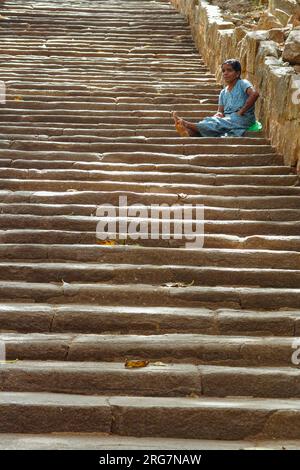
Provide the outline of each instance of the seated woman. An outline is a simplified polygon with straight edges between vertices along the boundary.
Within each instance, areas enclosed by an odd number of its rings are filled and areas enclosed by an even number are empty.
[[[214,116],[205,118],[201,121],[195,124],[184,120],[179,117],[176,112],[172,112],[177,132],[182,136],[201,137],[238,136],[242,136],[252,124],[256,123],[255,110],[255,103],[260,95],[249,81],[241,78],[241,65],[239,61],[234,59],[226,60],[222,65],[223,78],[226,85],[220,93],[218,112]]]

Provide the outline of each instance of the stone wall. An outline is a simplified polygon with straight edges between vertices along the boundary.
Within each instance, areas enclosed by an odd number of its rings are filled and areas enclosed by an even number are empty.
[[[170,0],[174,7],[188,18],[196,45],[211,72],[216,75],[217,80],[221,85],[221,65],[224,60],[235,57],[241,61],[243,70],[243,78],[249,79],[261,94],[257,102],[256,113],[258,119],[263,123],[266,135],[270,138],[273,146],[284,156],[285,164],[296,167],[300,173],[300,75],[299,70],[283,60],[282,55],[283,47],[280,41],[287,39],[292,29],[285,26],[263,30],[248,31],[242,26],[237,27],[232,23],[224,20],[220,9],[204,0]],[[295,3],[297,8],[298,0],[270,0],[274,9],[279,9],[279,3],[283,8],[283,3]],[[296,25],[294,31],[300,29]]]

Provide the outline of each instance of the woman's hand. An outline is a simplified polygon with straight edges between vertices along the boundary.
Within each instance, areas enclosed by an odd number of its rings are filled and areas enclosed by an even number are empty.
[[[218,112],[212,117],[217,117],[224,118],[225,116],[223,113],[219,112]]]
[[[244,114],[245,113],[241,110],[240,110],[237,112],[235,113],[239,115],[239,116],[243,116]]]

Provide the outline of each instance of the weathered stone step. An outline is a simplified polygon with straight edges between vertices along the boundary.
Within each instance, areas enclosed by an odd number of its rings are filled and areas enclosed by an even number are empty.
[[[106,143],[113,144],[117,143],[124,144],[135,144],[137,143],[141,145],[147,144],[152,145],[168,146],[179,146],[181,150],[188,144],[198,145],[197,144],[205,145],[214,143],[216,145],[238,145],[242,147],[247,146],[247,148],[251,146],[253,147],[253,151],[256,152],[259,146],[269,147],[271,153],[273,150],[268,140],[262,137],[258,138],[249,137],[237,138],[224,137],[222,138],[215,138],[215,142],[210,138],[191,138],[178,138],[178,136],[159,136],[161,137],[151,136],[147,137],[143,135],[123,135],[119,136],[99,135],[81,135],[76,129],[67,134],[57,135],[46,134],[44,129],[41,134],[34,134],[30,135],[26,134],[0,134],[0,140],[1,144],[6,141],[10,140],[25,141],[42,141],[64,143],[74,142],[91,143]]]
[[[147,151],[143,152],[108,152],[100,153],[96,151],[92,152],[63,151],[59,150],[55,151],[29,151],[20,150],[0,149],[0,158],[5,160],[9,159],[14,160],[24,159],[29,160],[36,159],[49,161],[49,159],[56,161],[89,162],[104,163],[109,164],[113,163],[126,164],[166,164],[187,165],[185,164],[213,167],[248,167],[249,165],[260,167],[268,165],[273,165],[277,166],[284,163],[282,157],[274,153],[268,152],[260,154],[250,154],[233,153],[221,154],[219,149],[215,149],[215,154],[202,152],[200,145],[197,150],[198,154],[192,155],[184,155],[185,147],[179,149],[178,154],[174,153],[154,152]]]
[[[1,384],[0,390],[14,392],[48,392],[93,395],[110,395],[163,396],[187,396],[193,393],[201,394],[201,376],[196,366],[180,365],[151,366],[137,371],[127,370],[122,363],[96,363],[33,361],[20,361],[16,364],[0,369]],[[296,370],[293,375],[297,377]],[[292,376],[293,368],[290,374]]]
[[[206,77],[209,80],[215,76],[207,71],[199,71],[199,73],[182,73],[176,71],[176,75],[174,77],[174,72],[166,71],[161,71],[157,72],[153,71],[141,72],[137,69],[136,71],[132,71],[134,75],[134,80],[146,84],[156,83],[158,78],[161,83],[167,82],[173,85],[175,81],[181,85],[197,84]],[[74,72],[68,72],[62,71],[60,75],[60,80],[80,80],[78,81],[89,80],[94,81],[95,77],[95,72],[80,71]],[[97,80],[102,79],[104,87],[107,83],[111,83],[115,75],[114,71],[107,68],[98,69],[97,76]],[[39,80],[46,79],[52,80],[53,76],[53,71],[47,71],[43,70],[39,75]],[[128,71],[119,69],[118,77],[121,82],[123,79],[125,84],[128,79]],[[15,78],[16,74],[15,72],[3,72],[2,77],[5,80],[9,82]],[[28,80],[36,81],[36,74],[32,71],[27,71],[26,78]],[[16,102],[8,100],[9,108],[16,106]],[[18,104],[26,106],[26,104],[32,104],[27,101],[20,100]],[[36,101],[33,109],[37,109],[40,107]]]
[[[252,196],[256,197],[277,195],[288,196],[296,196],[300,195],[300,186],[277,186],[241,185],[222,185],[224,186],[192,184],[162,183],[150,182],[152,183],[116,181],[115,182],[105,181],[87,181],[65,180],[43,180],[43,187],[45,191],[54,192],[83,191],[105,191],[109,192],[116,191],[121,192],[125,195],[132,192],[139,193],[151,193],[162,194],[161,191],[165,194],[183,194],[196,195],[200,193],[203,197],[204,195],[221,196],[238,196],[243,197]],[[24,180],[14,179],[0,179],[0,186],[1,190],[34,191],[40,190],[41,184],[38,179],[28,179]],[[105,201],[111,203],[110,199]]]
[[[172,184],[178,184],[182,185],[186,183],[190,186],[193,184],[218,186],[229,185],[248,185],[246,186],[255,185],[262,186],[262,184],[281,187],[286,186],[290,187],[299,182],[299,188],[300,186],[299,176],[294,175],[220,175],[216,173],[212,174],[170,172],[148,171],[124,171],[77,169],[38,169],[4,168],[0,168],[0,179],[9,178],[23,180],[40,180],[63,181],[68,179],[71,183],[74,181],[79,181],[83,183],[92,181],[103,182],[115,182],[150,183],[167,182],[172,180]]]
[[[0,262],[0,280],[7,281],[21,281],[25,278],[27,282],[64,282],[69,283],[86,282],[105,283],[109,282],[118,285],[130,283],[157,285],[168,283],[184,282],[196,286],[231,286],[295,288],[300,287],[300,262],[296,269],[280,269],[230,267],[212,266],[208,264],[202,267],[178,265],[155,265],[144,263],[137,268],[136,264],[123,263],[111,264],[84,262],[36,262],[32,263],[22,262]]]
[[[16,160],[23,159],[56,160],[79,162],[87,162],[91,161],[99,163],[100,162],[108,164],[112,163],[129,164],[171,164],[184,165],[188,164],[195,165],[213,167],[241,167],[250,166],[282,165],[283,161],[282,157],[269,151],[260,154],[256,153],[251,154],[249,148],[249,154],[236,152],[234,153],[222,153],[216,146],[213,153],[200,146],[195,150],[194,155],[185,155],[186,149],[184,145],[183,148],[179,148],[176,153],[153,152],[149,151],[139,152],[140,151],[132,152],[128,151],[124,152],[107,152],[101,153],[96,151],[84,152],[56,150],[57,151],[35,151],[34,153],[29,150],[20,150],[0,149],[0,158]],[[7,146],[12,145],[7,140]]]
[[[87,304],[68,304],[12,303],[2,303],[0,305],[1,333],[73,333],[153,335],[159,334],[182,333],[228,336],[254,336],[258,337],[271,336],[290,337],[299,336],[300,328],[300,314],[299,310],[286,309],[269,311],[261,310],[222,309],[212,310],[205,308],[152,307],[102,306]]]
[[[168,81],[164,82],[142,83],[133,79],[120,82],[123,84],[116,84],[115,80],[106,81],[105,85],[100,81],[96,79],[90,80],[88,85],[85,80],[61,80],[53,78],[50,80],[21,81],[13,80],[8,81],[7,86],[11,93],[15,90],[24,90],[24,93],[31,92],[37,93],[39,92],[43,95],[49,93],[55,94],[60,91],[66,93],[76,93],[82,91],[94,92],[98,96],[102,95],[101,88],[104,87],[104,96],[106,96],[105,91],[112,97],[115,91],[115,97],[123,92],[123,96],[134,96],[137,94],[144,96],[149,93],[158,97],[166,93],[167,96],[172,95],[180,95],[182,100],[182,93],[187,93],[193,96],[193,97],[204,91],[220,91],[220,87],[212,81],[207,82],[204,78],[193,84],[181,83],[180,81],[171,83],[170,85]],[[130,92],[133,86],[135,87],[134,93]],[[72,87],[70,90],[70,84]]]
[[[53,109],[56,114],[58,110],[67,110],[65,111],[74,110],[82,110],[83,104],[86,111],[95,110],[98,112],[100,110],[105,111],[110,110],[118,112],[121,111],[151,111],[151,114],[158,116],[162,111],[170,112],[170,104],[159,103],[147,104],[115,103],[89,102],[65,101],[55,101],[44,103],[45,102],[27,100],[18,102],[14,101],[10,102],[8,99],[5,106],[6,112],[8,109],[17,110],[21,110],[27,112],[33,110],[42,110],[47,112]],[[188,104],[177,104],[176,109],[178,113],[186,113],[191,114],[191,112],[197,112],[200,116],[202,112],[209,113],[216,110],[216,103],[204,102],[206,103]]]
[[[52,123],[53,122],[66,123],[71,122],[96,124],[101,125],[101,122],[113,124],[119,124],[123,125],[125,121],[131,124],[151,124],[154,122],[157,124],[170,124],[170,113],[171,109],[167,111],[153,110],[121,110],[116,108],[116,111],[104,110],[88,110],[84,111],[74,109],[69,111],[62,108],[60,109],[56,108],[42,111],[38,110],[26,109],[21,115],[18,109],[5,109],[5,113],[1,113],[1,118],[0,122],[17,122],[25,120],[29,120],[32,122],[39,122],[39,121]],[[198,121],[202,118],[214,115],[216,111],[204,109],[200,111],[190,111],[186,119]]]
[[[202,204],[208,207],[214,207],[267,210],[268,209],[281,209],[289,210],[294,209],[298,210],[300,203],[300,196],[277,196],[272,195],[268,196],[244,197],[240,196],[239,198],[228,196],[198,195],[185,195],[181,197],[177,194],[163,193],[138,193],[126,191],[126,193],[115,191],[108,192],[102,191],[70,191],[60,192],[38,191],[20,191],[0,190],[0,203],[8,203],[55,204],[62,204],[69,205],[74,204],[80,206],[84,204],[92,205],[96,211],[97,205],[109,203],[115,206],[119,206],[120,196],[126,195],[128,205],[137,204],[143,204],[147,206],[154,204]]]
[[[181,75],[193,76],[205,73],[209,73],[207,66],[200,62],[188,62],[184,65],[178,61],[153,61],[147,64],[147,71],[141,62],[133,61],[122,61],[111,59],[107,61],[100,63],[90,61],[83,66],[78,62],[76,67],[74,61],[66,60],[60,63],[61,71],[64,74],[68,74],[93,73],[102,71],[111,73],[115,73],[115,66],[118,65],[118,70],[122,71],[147,74],[151,71],[155,73],[168,73],[172,70]],[[15,74],[20,71],[33,72],[35,67],[44,74],[51,72],[58,66],[57,62],[49,60],[43,61],[34,60],[34,67],[32,62],[24,61],[12,60],[10,66],[6,67],[1,64],[1,69],[4,73],[11,74]],[[117,37],[121,40],[130,41],[130,35]],[[143,36],[138,36],[138,42],[143,41]],[[95,35],[102,41],[103,35]],[[156,35],[156,39],[160,40],[161,36]],[[86,42],[90,43],[92,41],[87,38]],[[70,36],[65,39],[70,41]],[[215,84],[216,89],[219,86]]]
[[[205,205],[204,210],[205,220],[244,220],[267,221],[278,221],[285,222],[294,220],[298,221],[300,217],[300,210],[296,209],[270,209],[266,210],[262,209],[251,210],[236,208],[212,207]],[[66,205],[60,204],[30,204],[24,203],[20,204],[4,204],[0,202],[0,210],[1,214],[11,214],[15,215],[20,214],[28,215],[29,214],[41,216],[81,215],[86,216],[96,215],[98,205],[78,205],[70,204]],[[152,210],[151,206],[140,205],[141,210],[147,210],[150,216]],[[161,208],[160,214],[164,213],[169,216],[170,212],[170,207]],[[132,210],[132,207],[123,207],[129,214]],[[115,209],[116,216],[119,216],[119,208],[118,205]],[[196,211],[194,207],[193,212],[195,217]],[[180,205],[176,206],[180,209]]]
[[[257,249],[237,249],[233,251],[229,249],[213,249],[209,248],[201,249],[169,249],[157,247],[155,251],[142,246],[121,245],[109,246],[92,244],[83,246],[79,244],[50,245],[44,244],[0,244],[0,259],[5,260],[28,260],[65,261],[87,262],[113,264],[130,264],[143,265],[147,264],[156,265],[162,264],[194,266],[239,267],[244,268],[285,269],[300,269],[300,253],[293,251],[277,251]],[[38,236],[37,241],[44,237]]]
[[[294,175],[295,173],[293,169],[289,167],[277,166],[265,166],[235,167],[210,167],[187,164],[161,164],[143,163],[145,164],[116,163],[94,162],[58,160],[33,160],[17,159],[13,160],[0,158],[0,168],[42,169],[40,170],[59,169],[77,169],[90,171],[91,170],[114,171],[135,171],[139,172],[144,171],[156,171],[166,173],[176,173],[181,172],[183,175],[190,172],[194,174],[242,175],[264,175],[268,176],[275,175]]]
[[[200,230],[203,224],[205,234],[217,234],[240,235],[246,236],[255,235],[290,235],[299,236],[300,223],[292,221],[288,222],[244,220],[239,221],[235,220],[206,220],[192,221],[196,224],[190,236],[197,232],[201,234]],[[83,216],[42,216],[23,214],[0,214],[1,229],[5,229],[22,228],[58,230],[87,231],[94,231],[96,240],[96,230],[100,217],[91,216],[87,217]],[[143,218],[139,218],[139,223],[144,224],[149,224],[149,221],[156,225],[157,219]],[[141,234],[140,239],[146,239],[150,238],[150,231],[147,237],[147,234],[141,227],[140,232]],[[112,225],[118,226],[117,220],[111,218],[106,220]],[[134,222],[134,218],[129,219],[120,218],[119,220],[125,223]],[[170,233],[173,233],[172,227],[175,225],[171,222],[171,228]],[[163,232],[158,232],[161,236]],[[154,232],[157,233],[158,227]],[[187,237],[183,236],[184,240]]]
[[[124,46],[124,41],[126,41],[126,46],[131,45],[141,48],[145,47],[140,44],[143,42],[149,47],[160,44],[163,38],[165,45],[178,46],[178,41],[173,36],[166,39],[164,35],[157,32],[151,38],[147,37],[146,33],[133,36],[125,33],[107,35],[103,32],[96,35],[95,38],[77,38],[70,43],[70,38],[67,36],[60,36],[60,39],[46,39],[33,36],[32,37],[26,36],[26,39],[22,38],[8,39],[4,42],[6,46],[11,46],[19,48],[17,49],[22,49],[27,46],[34,47],[43,47],[45,44],[48,49],[48,47],[59,48],[66,47],[66,42],[68,42],[68,46],[73,45],[74,49],[83,48],[84,51],[89,45],[92,50],[99,50],[99,41],[105,41],[106,45],[105,47],[110,47],[113,45],[119,45]],[[185,46],[194,46],[193,40],[186,34],[184,35],[180,34],[180,45]],[[202,69],[209,70],[204,65]]]
[[[56,432],[104,432],[118,435],[168,437],[195,439],[199,438],[210,439],[280,439],[299,439],[300,403],[298,399],[271,399],[267,400],[251,398],[212,398],[126,397],[87,397],[83,395],[76,395],[44,393],[1,392],[0,397],[0,429],[2,433],[15,432],[39,433]],[[212,423],[212,412],[215,418]]]
[[[125,368],[123,363],[92,362],[30,361],[19,361],[15,364],[8,364],[0,370],[1,383],[0,388],[1,392],[42,392],[90,395],[96,395],[170,397],[187,397],[193,395],[200,397],[218,397],[235,396],[277,398],[300,398],[300,391],[299,382],[300,370],[289,367],[276,368],[258,367],[249,368],[218,366],[199,366],[184,364],[171,364],[153,365],[133,371]]]
[[[180,451],[189,450],[258,450],[262,449],[277,450],[298,450],[300,446],[300,440],[278,440],[280,439],[248,441],[243,440],[239,441],[209,440],[162,438],[149,437],[145,438],[139,437],[130,437],[101,433],[70,433],[30,434],[13,433],[15,434],[0,433],[0,450],[92,450],[97,451],[101,450],[105,451],[110,450],[137,450],[141,449],[146,450],[176,450]]]
[[[25,134],[17,134],[21,137],[18,140],[16,134],[12,134],[12,141],[14,137],[18,141],[35,141],[39,139],[43,140],[47,139],[51,142],[67,143],[76,141],[85,143],[89,142],[90,144],[100,142],[112,144],[116,143],[127,144],[152,145],[160,145],[163,149],[167,146],[171,146],[173,151],[175,146],[179,147],[181,151],[189,145],[197,145],[201,146],[215,144],[221,151],[223,146],[237,146],[249,148],[252,147],[253,153],[259,153],[258,149],[262,146],[265,151],[267,146],[269,151],[274,151],[267,138],[261,137],[254,138],[252,137],[245,137],[241,138],[235,137],[209,138],[210,137],[196,138],[181,138],[177,136],[159,136],[161,137],[151,136],[147,137],[143,135],[137,135],[137,130],[135,135],[117,135],[115,131],[115,135],[96,135],[91,130],[89,135],[81,134],[81,130],[71,129],[68,131],[63,130],[64,135],[52,135],[45,129],[41,129],[40,133],[35,133],[31,135]],[[1,143],[6,140],[10,140],[10,134],[6,133],[0,135]],[[124,128],[123,132],[128,130]],[[140,153],[144,149],[140,149]],[[177,154],[176,150],[174,153]]]
[[[0,333],[0,339],[5,345],[7,360],[34,360],[45,361],[49,360],[68,361],[89,361],[96,362],[100,361],[123,362],[127,359],[143,359],[153,361],[192,364],[198,365],[202,364],[236,366],[253,366],[257,367],[266,366],[275,366],[293,367],[292,355],[295,350],[293,346],[295,342],[295,337],[267,337],[211,335],[198,334],[130,335],[90,334],[36,333]]]
[[[0,285],[0,300],[6,301],[10,300],[58,303],[89,303],[93,304],[101,302],[102,305],[157,306],[184,307],[189,306],[210,308],[215,309],[223,307],[227,308],[250,309],[256,308],[270,310],[284,308],[300,309],[300,289],[294,288],[247,287],[209,286],[202,287],[194,286],[182,288],[157,286],[153,286],[145,284],[123,284],[119,285],[104,283],[73,283],[32,283],[12,281],[3,281]]]
[[[212,248],[237,250],[237,249],[291,251],[295,252],[300,251],[300,236],[255,235],[246,237],[241,237],[232,235],[216,234],[205,234],[204,249]],[[79,245],[95,244],[95,231],[87,231],[83,232],[77,231],[26,229],[8,229],[0,231],[0,242],[3,243],[35,244],[37,240],[45,244],[81,244]],[[164,239],[154,240],[139,240],[139,247],[146,247],[181,248],[185,247],[185,240],[162,240]],[[127,240],[128,245],[136,245],[136,240]]]
[[[81,100],[85,101],[100,100],[104,102],[135,103],[154,102],[177,105],[184,104],[188,102],[198,104],[203,99],[207,99],[209,102],[218,100],[219,90],[215,90],[214,88],[205,86],[201,82],[201,88],[198,88],[194,93],[192,89],[185,90],[184,99],[182,96],[182,87],[163,90],[163,85],[149,87],[145,90],[140,90],[140,87],[133,92],[130,92],[130,88],[117,86],[111,87],[106,86],[100,94],[97,87],[78,84],[70,89],[63,87],[58,87],[54,84],[54,89],[50,89],[49,85],[45,84],[43,89],[39,87],[34,89],[30,88],[22,89],[22,98],[25,100],[30,97],[44,101],[59,100],[68,101]],[[20,91],[18,87],[15,89],[10,83],[7,90],[8,96],[15,100],[16,94]]]
[[[94,47],[82,46],[76,47],[76,45],[66,44],[64,48],[50,43],[47,43],[45,50],[40,46],[34,44],[22,45],[21,43],[12,45],[9,49],[9,54],[20,55],[26,52],[30,55],[48,55],[57,56],[61,54],[70,56],[83,55],[87,57],[93,55],[96,57],[106,53],[114,54],[116,47],[114,44],[106,43],[106,42],[102,44],[100,55],[99,52],[99,48]],[[191,49],[196,52],[196,49],[189,44],[183,43],[179,49],[176,43],[170,43],[163,46],[157,42],[153,44],[151,43],[145,47],[142,45],[133,47],[135,43],[124,44],[118,45],[118,53],[122,54],[127,53],[135,54],[136,53],[140,54],[146,57],[152,54],[171,54],[176,55],[191,54]],[[144,25],[150,27],[152,29],[151,25]],[[47,28],[49,23],[45,25]]]
[[[59,101],[65,104],[72,102],[83,105],[92,103],[107,104],[132,105],[136,104],[138,108],[143,108],[144,104],[148,106],[155,106],[168,105],[168,111],[173,103],[177,110],[181,109],[189,104],[196,106],[200,104],[216,104],[218,100],[217,94],[209,93],[207,91],[203,91],[196,97],[190,96],[181,99],[175,95],[166,95],[160,96],[140,94],[129,96],[125,94],[117,97],[110,96],[109,91],[102,95],[91,92],[91,93],[86,92],[78,93],[75,92],[67,94],[54,94],[42,95],[38,93],[30,95],[28,93],[22,94],[22,99],[28,102],[37,100],[42,103],[48,102],[51,103]],[[16,101],[17,95],[8,93],[6,97]],[[20,127],[14,128],[20,132]],[[5,128],[5,123],[0,126]]]

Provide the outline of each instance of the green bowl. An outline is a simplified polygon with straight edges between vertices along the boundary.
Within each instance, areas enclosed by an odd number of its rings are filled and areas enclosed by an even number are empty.
[[[262,125],[259,121],[257,121],[246,130],[252,132],[257,132],[261,131],[263,126]]]

